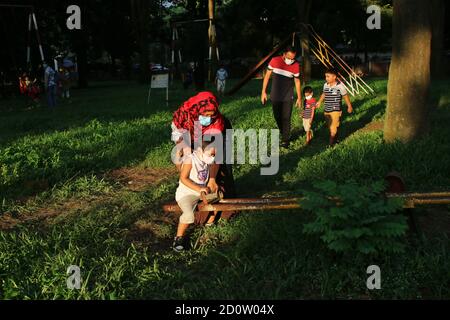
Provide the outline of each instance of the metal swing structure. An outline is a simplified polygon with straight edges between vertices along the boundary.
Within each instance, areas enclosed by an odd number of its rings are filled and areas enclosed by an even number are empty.
[[[183,61],[182,57],[181,48],[176,44],[180,39],[178,30],[184,25],[203,22],[209,22],[210,25],[208,38],[210,39],[209,43],[209,50],[208,59],[212,60],[214,53],[216,58],[219,62],[220,56],[218,47],[211,39],[216,39],[216,34],[214,21],[210,19],[196,19],[198,20],[181,21],[172,23],[172,38],[171,59],[171,63],[175,65],[176,57],[180,65]]]
[[[233,198],[225,199],[219,193],[219,198],[216,202],[210,203],[204,194],[201,194],[201,200],[196,209],[196,213],[204,213],[233,211],[238,212],[260,212],[270,210],[274,210],[279,211],[284,210],[297,211],[302,208],[303,197],[299,196],[287,197],[272,197],[250,198]],[[384,198],[395,198],[403,200],[403,212],[407,217],[409,226],[416,234],[420,233],[417,220],[412,209],[434,206],[446,206],[450,205],[450,191],[441,191],[421,193],[422,192],[407,192],[405,182],[399,173],[395,172],[390,172],[385,177],[388,186],[384,194]],[[181,209],[176,202],[163,204],[162,208],[165,213],[178,215],[182,213]],[[340,198],[329,199],[335,202],[338,207]]]
[[[339,79],[346,88],[349,93],[353,96],[363,93],[368,94],[373,94],[376,92],[342,59],[314,29],[311,24],[305,25],[303,29],[308,30],[308,34],[310,39],[309,43],[311,51],[320,62],[327,68],[333,68],[337,70]]]
[[[295,39],[300,36],[301,32],[305,32],[308,36],[309,41],[308,41],[311,52],[326,69],[332,68],[336,70],[338,74],[338,79],[346,88],[350,95],[354,96],[362,94],[374,94],[375,90],[368,85],[332,48],[314,29],[311,24],[302,24],[303,30],[304,31],[294,32],[277,45],[271,52],[257,63],[247,74],[247,75],[230,90],[226,95],[232,95],[242,88],[245,84],[249,82],[259,70],[269,62],[272,57],[279,53],[282,49],[288,45],[295,47]]]
[[[28,34],[26,54],[26,65],[29,70],[31,63],[31,45],[32,37],[31,35],[34,28],[36,38],[38,45],[40,56],[42,64],[45,60],[45,58],[43,49],[36,16],[34,6],[30,5],[26,5],[4,4],[0,4],[0,9],[4,8],[6,9],[8,8],[12,10],[17,9],[23,9],[28,10],[28,29],[27,27]]]
[[[208,22],[208,60],[209,64],[208,71],[208,80],[211,81],[212,71],[212,63],[215,59],[216,62],[220,61],[219,47],[217,41],[216,23],[215,14],[215,0],[208,0],[208,19],[200,19],[184,21],[173,22],[171,25],[172,31],[172,37],[171,60],[172,66],[174,66],[177,58],[180,65],[183,61],[180,47],[177,44],[180,39],[178,29],[184,25],[198,23]]]

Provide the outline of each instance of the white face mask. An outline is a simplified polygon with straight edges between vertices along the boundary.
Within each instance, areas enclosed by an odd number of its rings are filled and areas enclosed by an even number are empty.
[[[288,65],[292,65],[295,61],[296,60],[285,58],[284,59],[285,63]]]
[[[215,159],[215,157],[210,155],[204,154],[203,155],[203,161],[208,165],[210,165],[214,163]]]
[[[313,98],[313,95],[308,95],[310,96],[305,96],[306,100],[309,100]]]

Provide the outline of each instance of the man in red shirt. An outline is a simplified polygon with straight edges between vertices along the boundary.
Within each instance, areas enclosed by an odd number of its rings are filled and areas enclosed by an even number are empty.
[[[296,106],[301,107],[301,93],[300,70],[300,64],[295,60],[296,52],[293,48],[289,47],[284,50],[283,55],[272,58],[269,64],[268,69],[264,78],[261,96],[261,101],[264,106],[267,101],[267,87],[270,79],[272,76],[272,84],[270,96],[272,103],[273,112],[277,125],[281,132],[282,138],[282,147],[289,148],[289,144],[291,125],[291,119],[294,95],[293,88],[295,83],[295,86],[297,95]]]

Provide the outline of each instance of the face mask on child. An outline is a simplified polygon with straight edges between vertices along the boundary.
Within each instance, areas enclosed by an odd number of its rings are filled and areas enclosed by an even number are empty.
[[[215,159],[215,157],[210,155],[204,154],[203,155],[203,161],[208,165],[210,165],[214,163]]]
[[[313,95],[307,95],[309,96],[305,96],[306,100],[309,100],[313,98]]]
[[[208,126],[210,125],[212,120],[211,117],[207,116],[204,116],[200,115],[199,117],[199,121],[202,126]]]

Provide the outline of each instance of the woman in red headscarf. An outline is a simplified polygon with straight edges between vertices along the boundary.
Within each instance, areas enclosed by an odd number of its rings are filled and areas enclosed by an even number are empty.
[[[226,159],[225,152],[225,145],[226,129],[232,129],[231,122],[220,113],[218,100],[213,93],[205,91],[197,94],[186,101],[174,112],[172,124],[172,139],[177,145],[177,156],[176,163],[179,170],[184,156],[191,153],[194,142],[199,140],[200,131],[202,136],[207,135],[213,136],[221,133],[223,141],[223,159]],[[214,164],[211,168],[208,186],[213,192],[221,191],[225,199],[236,197],[231,165],[223,164]],[[208,221],[209,215],[200,214],[196,216],[196,222],[202,224]],[[222,212],[219,216],[225,218],[229,218],[237,212]]]

